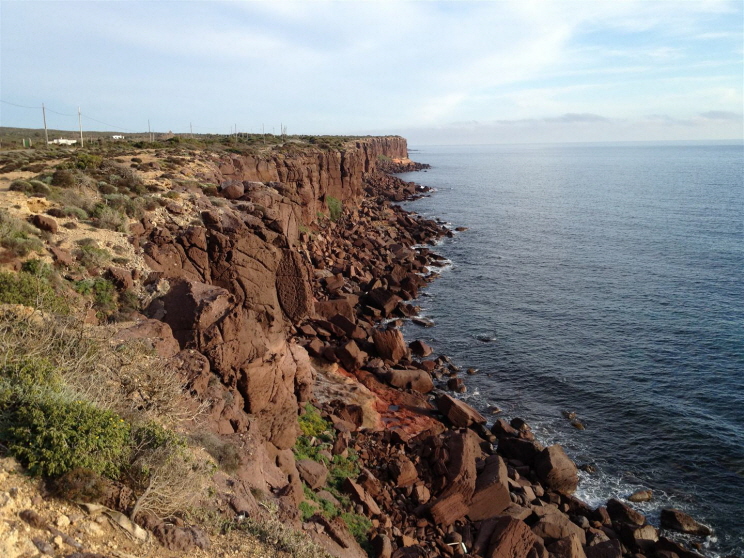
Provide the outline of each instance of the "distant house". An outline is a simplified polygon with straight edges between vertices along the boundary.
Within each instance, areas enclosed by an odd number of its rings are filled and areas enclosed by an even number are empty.
[[[124,136],[122,135],[113,135],[112,138],[114,140],[123,140],[124,138]]]
[[[73,145],[77,143],[77,140],[65,139],[55,139],[53,140],[48,142],[49,144],[62,145]]]

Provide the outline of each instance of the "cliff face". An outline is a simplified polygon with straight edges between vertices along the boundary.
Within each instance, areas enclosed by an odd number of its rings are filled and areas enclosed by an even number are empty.
[[[325,196],[331,196],[346,202],[355,202],[361,194],[364,174],[375,172],[380,162],[390,159],[407,159],[407,140],[396,136],[360,139],[343,151],[320,151],[310,154],[289,156],[277,154],[264,158],[236,155],[220,164],[219,170],[222,180],[269,182],[280,182],[289,189],[291,197],[299,204],[303,222],[311,222],[319,211],[325,211],[323,200]]]
[[[185,227],[170,221],[155,227],[145,221],[140,244],[150,267],[157,272],[155,278],[167,285],[168,292],[149,307],[150,316],[168,323],[185,354],[182,364],[193,394],[203,401],[210,401],[209,428],[220,434],[235,437],[254,446],[245,456],[241,475],[248,484],[264,489],[291,488],[294,498],[303,495],[290,450],[297,436],[297,405],[310,397],[312,380],[309,358],[304,348],[289,340],[291,326],[314,313],[309,260],[294,248],[300,224],[314,222],[318,212],[325,209],[324,196],[333,196],[352,206],[362,195],[364,175],[375,171],[378,160],[407,156],[406,140],[398,137],[362,139],[345,151],[304,154],[296,156],[274,155],[264,158],[234,156],[220,162],[214,176],[221,180],[222,194],[234,201],[216,207],[203,195],[193,197],[194,210],[200,213],[204,224]]]

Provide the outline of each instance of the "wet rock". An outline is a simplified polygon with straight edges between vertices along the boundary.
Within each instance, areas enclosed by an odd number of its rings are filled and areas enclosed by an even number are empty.
[[[498,447],[498,452],[505,457],[518,460],[527,465],[532,465],[539,454],[543,451],[544,447],[539,442],[517,438],[506,437],[499,440]]]
[[[707,536],[711,534],[711,530],[706,526],[698,522],[693,518],[687,514],[679,510],[670,508],[661,510],[661,527],[684,533],[703,536]]]
[[[628,497],[628,501],[636,503],[649,501],[652,499],[653,495],[652,491],[647,489],[642,489],[634,492]]]
[[[607,512],[614,522],[633,524],[641,526],[646,523],[646,519],[644,515],[616,499],[612,499],[607,502]]]

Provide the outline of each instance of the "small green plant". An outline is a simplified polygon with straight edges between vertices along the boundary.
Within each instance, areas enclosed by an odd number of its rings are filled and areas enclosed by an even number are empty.
[[[29,181],[23,180],[15,180],[10,184],[9,190],[22,192],[29,195],[33,195],[34,194],[44,196],[48,195],[50,191],[49,187],[44,183],[38,180],[33,180]]]
[[[329,216],[330,220],[334,222],[338,220],[342,215],[343,210],[343,206],[341,200],[332,196],[326,195],[325,199],[326,205],[329,211]]]
[[[74,286],[75,291],[83,295],[89,295],[93,297],[94,306],[103,318],[118,309],[118,301],[116,289],[113,283],[106,279],[98,277],[94,279],[88,279],[76,282]]]
[[[57,169],[52,176],[51,183],[54,187],[55,186],[62,188],[71,188],[77,185],[78,179],[76,172],[68,169]]]

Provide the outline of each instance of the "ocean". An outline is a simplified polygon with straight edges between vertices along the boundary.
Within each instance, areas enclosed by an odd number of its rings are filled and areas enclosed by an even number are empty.
[[[638,144],[411,147],[411,159],[432,165],[429,170],[399,176],[436,189],[433,195],[403,206],[422,215],[470,229],[440,243],[436,250],[452,262],[416,301],[435,327],[404,326],[406,339],[423,339],[464,368],[478,368],[477,375],[463,375],[469,391],[461,397],[483,411],[497,405],[505,418],[525,418],[543,443],[560,443],[578,464],[594,464],[597,473],[582,473],[577,497],[598,506],[611,497],[625,498],[636,489],[651,488],[654,500],[637,506],[657,526],[661,507],[679,507],[715,530],[702,551],[708,555],[744,554],[744,363],[744,150],[741,144]],[[580,431],[563,415],[570,410],[585,428]]]

